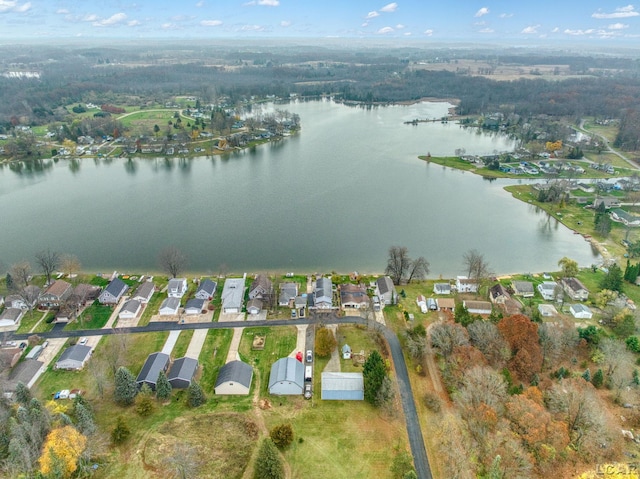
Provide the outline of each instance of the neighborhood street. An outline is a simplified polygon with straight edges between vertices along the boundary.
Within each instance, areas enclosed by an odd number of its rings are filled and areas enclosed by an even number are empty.
[[[314,317],[295,319],[270,320],[260,324],[272,327],[279,326],[289,326],[314,325],[319,323],[328,324],[354,324],[369,325],[382,333],[389,344],[396,376],[406,423],[407,432],[417,475],[419,479],[432,479],[432,476],[410,382],[409,376],[401,346],[397,336],[393,331],[382,324],[374,321],[369,322],[364,318],[357,316],[348,316],[340,317],[332,315],[328,317],[324,315],[319,319]],[[162,331],[243,328],[247,326],[247,321],[229,321],[225,322],[216,322],[177,324],[173,322],[153,322],[143,327],[136,327],[67,331],[58,329],[38,334],[43,338],[89,337],[116,334],[129,334]],[[11,336],[12,340],[26,340],[29,334],[17,334]]]

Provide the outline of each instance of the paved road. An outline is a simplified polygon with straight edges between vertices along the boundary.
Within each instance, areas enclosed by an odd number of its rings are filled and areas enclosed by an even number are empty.
[[[378,330],[382,333],[389,344],[399,388],[401,402],[404,412],[408,437],[414,461],[414,465],[419,479],[432,479],[431,471],[421,430],[408,373],[401,346],[397,336],[392,330],[374,321],[368,322],[365,318],[353,316],[338,317],[322,315],[317,318],[271,320],[261,324],[269,326],[286,326],[323,323],[328,324],[358,324],[367,325]],[[153,322],[143,327],[116,328],[106,329],[66,331],[55,329],[38,335],[43,338],[57,338],[91,336],[99,336],[124,333],[128,334],[160,331],[183,330],[242,328],[249,326],[246,321],[220,322],[177,324],[173,322]],[[7,340],[25,340],[30,334],[17,334],[12,336]]]

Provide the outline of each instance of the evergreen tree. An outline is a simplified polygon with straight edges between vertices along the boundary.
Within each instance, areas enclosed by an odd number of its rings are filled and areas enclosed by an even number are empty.
[[[113,444],[120,444],[126,441],[130,436],[131,432],[123,417],[119,416],[117,420],[116,425],[111,433],[111,439]]]
[[[121,367],[116,371],[115,378],[114,400],[120,405],[127,406],[133,404],[135,398],[138,392],[136,380],[132,373],[125,367]]]
[[[12,275],[9,273],[7,273],[6,276],[5,281],[6,279],[6,287],[8,291],[13,291],[15,288],[15,284]]]
[[[589,369],[586,369],[582,375],[582,378],[587,382],[591,382],[591,374]]]
[[[593,386],[597,388],[601,388],[604,382],[604,375],[602,369],[598,369],[595,374],[594,374],[591,382],[592,382]]]
[[[603,279],[600,284],[601,289],[607,289],[613,291],[622,292],[623,278],[623,274],[621,269],[615,262],[609,267],[608,271]]]
[[[32,398],[29,388],[22,382],[18,382],[15,392],[16,396],[16,401],[21,405],[26,407],[30,402]]]
[[[192,382],[187,390],[187,402],[190,407],[198,407],[206,402],[206,397],[200,385],[194,381]]]
[[[611,219],[609,215],[606,211],[606,207],[602,201],[596,210],[594,222],[594,227],[596,231],[603,236],[607,236],[611,230]]]
[[[284,468],[278,451],[273,441],[269,438],[265,438],[262,442],[256,459],[254,471],[254,479],[285,479]]]
[[[467,309],[464,305],[462,301],[456,301],[454,312],[454,316],[455,322],[460,324],[465,327],[474,321]]]
[[[96,427],[94,417],[92,411],[85,406],[82,402],[74,402],[74,412],[76,419],[76,427],[83,435],[88,436],[92,435],[96,431]]]
[[[363,369],[364,393],[365,400],[374,405],[377,405],[378,394],[383,384],[384,379],[386,376],[386,367],[383,359],[377,350],[373,350],[370,354],[364,364]]]
[[[172,387],[167,378],[165,372],[161,370],[158,376],[156,384],[156,397],[160,400],[166,400],[170,398],[172,390]]]

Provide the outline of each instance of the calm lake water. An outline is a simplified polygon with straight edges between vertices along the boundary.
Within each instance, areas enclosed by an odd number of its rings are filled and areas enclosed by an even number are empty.
[[[7,265],[23,259],[32,260],[35,253],[44,248],[77,255],[86,271],[105,272],[117,270],[141,273],[158,270],[157,257],[160,249],[174,244],[189,256],[189,270],[200,273],[275,271],[316,272],[382,272],[390,245],[405,245],[412,256],[425,256],[431,264],[431,277],[450,277],[463,273],[462,254],[473,247],[483,253],[496,273],[554,270],[560,258],[567,255],[586,267],[597,260],[588,242],[533,207],[516,200],[502,189],[505,184],[421,161],[417,155],[452,155],[457,148],[465,148],[467,153],[485,154],[512,149],[511,141],[500,135],[489,135],[453,124],[423,123],[416,126],[402,124],[409,119],[441,117],[450,105],[441,102],[367,109],[348,107],[325,100],[276,106],[300,114],[303,129],[297,136],[222,157],[183,159],[82,159],[78,162],[61,160],[40,170],[0,166],[0,200],[3,212],[0,233],[0,260]]]

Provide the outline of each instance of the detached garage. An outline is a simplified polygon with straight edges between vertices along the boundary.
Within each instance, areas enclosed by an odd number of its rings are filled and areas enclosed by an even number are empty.
[[[56,363],[55,368],[57,369],[74,370],[78,370],[82,369],[90,357],[91,351],[91,347],[89,346],[79,344],[68,347],[62,354]]]
[[[250,390],[253,374],[253,370],[250,365],[241,361],[231,361],[223,366],[220,370],[214,388],[215,395],[248,395]]]
[[[168,372],[167,379],[174,389],[185,389],[189,387],[198,369],[198,361],[195,359],[187,357],[176,359]]]
[[[166,371],[169,364],[169,355],[160,352],[156,352],[149,355],[145,363],[136,380],[139,387],[141,387],[145,382],[154,392],[155,390],[157,381],[160,371]]]
[[[269,381],[269,393],[275,395],[302,395],[304,386],[304,366],[301,362],[294,358],[287,357],[277,360],[272,366]]]
[[[323,372],[321,376],[321,399],[326,400],[364,400],[364,385],[362,373],[352,372],[353,373],[343,372]]]

